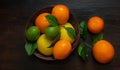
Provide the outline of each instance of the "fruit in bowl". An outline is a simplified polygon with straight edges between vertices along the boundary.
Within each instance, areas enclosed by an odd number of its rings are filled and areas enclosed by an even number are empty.
[[[27,39],[27,34],[26,37],[26,42],[27,44],[25,46],[26,52],[27,50],[28,55],[32,55],[33,54],[37,57],[44,60],[62,60],[67,58],[70,54],[77,46],[78,45],[80,36],[79,25],[78,23],[71,13],[67,6],[63,5],[56,5],[52,7],[46,7],[44,8],[39,10],[33,14],[33,15],[29,20],[26,26],[26,31],[24,32],[28,33],[27,32],[31,26],[35,26],[38,29],[39,33],[39,37],[36,37],[37,39],[30,41],[32,40]],[[33,35],[34,37],[34,34]],[[32,38],[32,35],[31,36]]]

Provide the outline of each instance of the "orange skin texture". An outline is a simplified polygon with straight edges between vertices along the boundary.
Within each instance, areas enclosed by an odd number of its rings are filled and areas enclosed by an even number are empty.
[[[44,33],[45,32],[45,28],[49,26],[50,25],[45,16],[49,14],[50,13],[43,13],[39,15],[38,16],[35,21],[35,25],[39,28],[41,33]]]
[[[54,58],[58,60],[62,60],[68,57],[71,52],[72,48],[71,43],[69,41],[62,39],[64,40],[59,40],[55,45],[53,48],[53,54]]]
[[[97,16],[94,16],[90,18],[88,22],[88,28],[90,32],[95,34],[100,33],[103,29],[104,27],[104,23],[103,19]]]
[[[52,15],[54,15],[57,19],[59,23],[60,24],[64,24],[68,21],[69,17],[69,10],[67,6],[63,5],[57,5],[53,7],[52,11]]]
[[[94,44],[94,46],[92,50],[93,51],[93,55],[96,61],[103,64],[110,63],[108,62],[112,61],[113,58],[115,54],[114,48],[111,43],[105,40],[102,40],[98,41],[98,42]]]

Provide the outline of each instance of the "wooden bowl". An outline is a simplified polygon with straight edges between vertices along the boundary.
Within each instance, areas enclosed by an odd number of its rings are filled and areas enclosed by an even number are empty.
[[[72,44],[72,53],[74,49],[78,46],[79,42],[80,35],[79,24],[78,23],[71,13],[70,12],[70,16],[68,22],[69,22],[73,25],[74,29],[75,27],[76,37],[73,43]],[[38,15],[45,12],[51,13],[51,11],[53,7],[47,7],[43,8],[34,13],[30,19],[28,21],[26,27],[26,29],[31,26],[34,25],[35,25],[35,20]],[[33,54],[37,57],[41,59],[51,61],[55,60],[53,56],[46,56],[40,53],[36,50]]]

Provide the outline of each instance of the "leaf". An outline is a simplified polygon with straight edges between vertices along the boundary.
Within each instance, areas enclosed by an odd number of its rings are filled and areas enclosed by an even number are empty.
[[[60,34],[58,34],[57,37],[56,37],[48,48],[50,48],[54,46],[56,42],[60,39]]]
[[[72,38],[75,38],[76,36],[75,30],[69,27],[64,27],[67,31],[68,35]]]
[[[37,42],[34,42],[32,45],[31,53],[35,53],[34,52],[37,48]]]
[[[29,56],[33,54],[33,53],[36,49],[37,47],[37,43],[35,42],[26,42],[25,47],[25,49],[27,53]]]
[[[98,34],[96,34],[93,38],[93,44],[94,44],[98,41],[103,39],[103,33],[102,32]]]
[[[84,61],[87,60],[88,56],[87,51],[87,47],[86,49],[85,45],[81,44],[80,46],[79,44],[78,50],[78,54]]]
[[[50,26],[57,26],[58,25],[58,21],[57,21],[56,17],[50,14],[45,16],[48,21],[50,24]]]
[[[81,37],[85,40],[87,38],[88,34],[87,23],[84,21],[83,20],[80,24],[80,33]]]

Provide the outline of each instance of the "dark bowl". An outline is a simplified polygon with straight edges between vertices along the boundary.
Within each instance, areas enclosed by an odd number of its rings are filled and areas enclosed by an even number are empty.
[[[78,23],[71,13],[70,12],[70,16],[68,22],[70,22],[72,24],[75,29],[76,35],[76,37],[73,43],[72,44],[72,51],[71,54],[73,52],[76,47],[77,47],[79,43],[80,35],[79,24]],[[51,13],[51,11],[53,7],[47,7],[43,8],[37,11],[31,16],[26,25],[26,29],[25,30],[29,27],[33,25],[35,25],[35,20],[38,15],[45,12]],[[36,50],[33,54],[34,55],[39,58],[44,60],[53,61],[55,60],[53,56],[46,56],[40,53]]]

